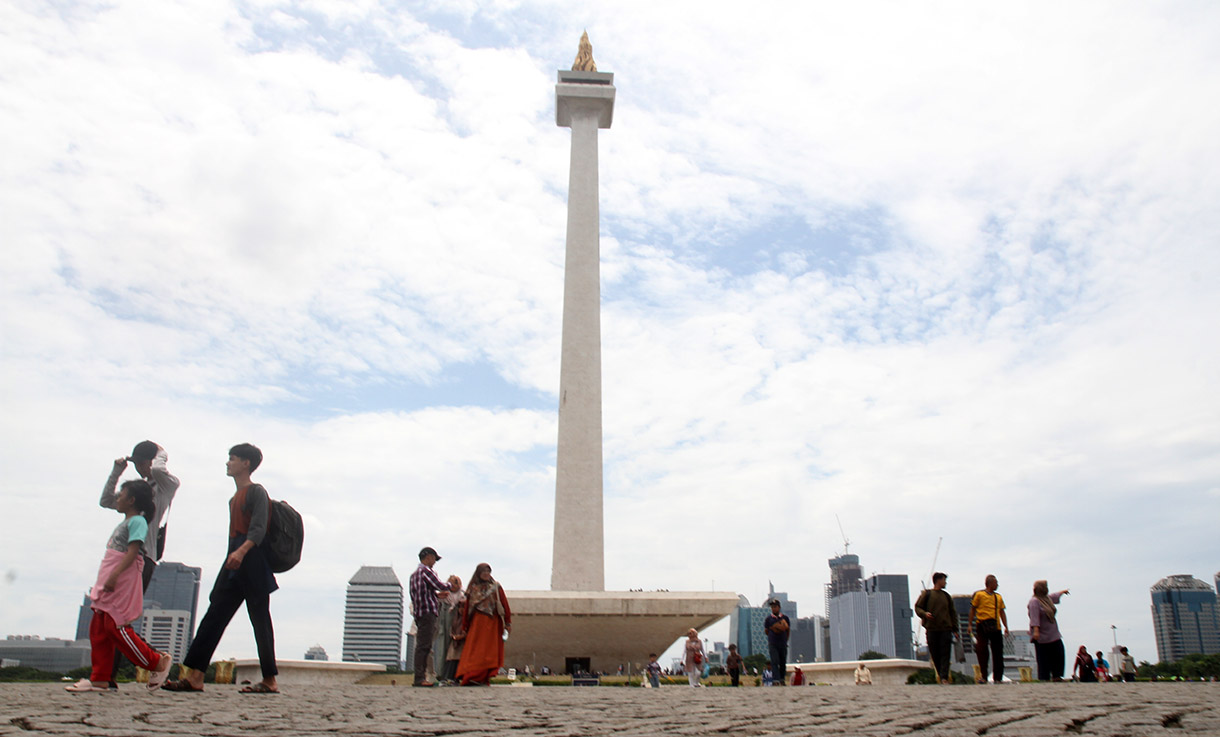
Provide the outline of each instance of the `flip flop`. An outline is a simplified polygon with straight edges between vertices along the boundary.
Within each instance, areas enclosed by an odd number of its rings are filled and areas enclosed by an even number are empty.
[[[261,682],[260,682],[241,688],[239,693],[245,694],[277,694],[279,693],[278,689],[273,689]]]
[[[84,678],[71,685],[64,687],[66,691],[74,693],[85,693],[90,692],[107,693],[109,688],[99,688],[94,686],[88,678]]]
[[[161,688],[168,678],[169,672],[172,667],[172,657],[168,654],[163,654],[158,665],[163,662],[164,668],[159,667],[156,671],[151,672],[147,686],[148,691],[155,691]]]
[[[168,681],[162,686],[162,690],[174,692],[183,692],[196,693],[203,692],[204,688],[196,688],[188,681],[183,679],[172,681]]]

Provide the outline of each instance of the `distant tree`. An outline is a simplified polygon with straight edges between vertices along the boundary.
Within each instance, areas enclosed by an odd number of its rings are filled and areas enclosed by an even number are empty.
[[[877,660],[889,658],[891,656],[875,651],[869,650],[862,653],[858,656],[857,660]]]
[[[10,666],[12,667],[0,668],[0,682],[28,682],[55,681],[61,679],[61,674],[44,671],[28,666]]]
[[[746,674],[756,672],[761,674],[765,667],[767,660],[767,656],[760,653],[756,653],[742,659]]]

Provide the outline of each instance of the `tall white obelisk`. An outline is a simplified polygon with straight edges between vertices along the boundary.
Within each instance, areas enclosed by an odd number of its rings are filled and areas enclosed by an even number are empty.
[[[586,34],[572,69],[558,73],[556,125],[572,129],[566,249],[553,559],[551,589],[546,591],[513,589],[507,592],[513,611],[513,634],[505,643],[505,663],[512,666],[548,667],[556,672],[609,670],[639,659],[642,653],[662,652],[693,627],[701,629],[730,614],[739,600],[733,592],[605,591],[603,518],[598,169],[598,129],[610,127],[615,96],[612,73],[597,73]]]
[[[584,34],[573,70],[558,73],[556,118],[558,126],[571,128],[571,144],[566,242],[553,559],[551,588],[555,591],[604,591],[603,487],[600,316],[598,129],[611,126],[615,94],[612,73],[597,73],[588,39]]]

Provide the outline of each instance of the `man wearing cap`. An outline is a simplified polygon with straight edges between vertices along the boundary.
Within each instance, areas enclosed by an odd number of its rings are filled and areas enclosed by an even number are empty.
[[[158,560],[164,545],[162,522],[170,507],[180,484],[179,479],[167,470],[168,456],[164,448],[152,441],[144,440],[135,445],[130,456],[120,457],[115,460],[99,501],[100,507],[116,509],[118,481],[131,461],[140,477],[152,485],[155,514],[153,519],[149,520],[148,533],[141,550],[144,561],[142,572],[143,591],[147,593]],[[125,659],[116,650],[110,682],[110,689],[117,690],[116,674]]]
[[[790,632],[790,618],[781,612],[781,603],[777,600],[771,600],[769,604],[772,612],[764,621],[764,630],[768,637],[769,653],[776,677],[776,684],[780,686],[786,685],[786,663],[788,644]]]
[[[142,588],[147,591],[157,561],[160,557],[158,548],[163,546],[163,541],[159,541],[160,527],[164,516],[168,511],[181,482],[167,470],[168,455],[164,448],[147,439],[135,445],[130,456],[122,457],[115,460],[110,474],[104,486],[99,503],[103,508],[115,509],[118,480],[126,469],[129,461],[133,464],[140,477],[150,483],[154,490],[155,518],[150,520],[148,534],[142,550],[144,561]]]
[[[433,567],[441,558],[433,547],[425,547],[419,551],[420,564],[408,580],[413,614],[416,626],[416,634],[414,660],[414,686],[431,687],[434,683],[426,681],[427,662],[432,650],[439,609],[439,597],[447,596],[450,586],[434,572]]]

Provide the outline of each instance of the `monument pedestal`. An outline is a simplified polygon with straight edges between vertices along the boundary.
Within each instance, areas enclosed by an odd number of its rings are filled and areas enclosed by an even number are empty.
[[[729,615],[738,604],[738,594],[727,592],[506,591],[513,617],[513,628],[505,647],[505,666],[520,671],[528,665],[535,674],[544,666],[563,674],[574,661],[589,671],[614,672],[622,664],[647,664],[649,652],[661,654],[690,628],[701,629]]]

